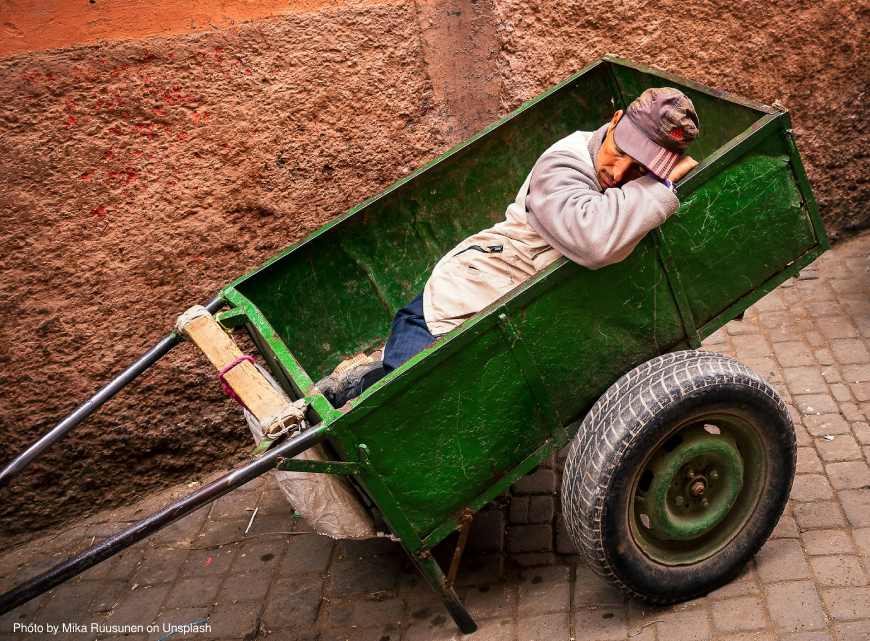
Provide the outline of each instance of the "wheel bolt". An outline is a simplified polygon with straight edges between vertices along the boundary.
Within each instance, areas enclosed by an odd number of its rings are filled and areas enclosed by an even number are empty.
[[[677,506],[682,507],[683,507],[685,503],[685,499],[682,495],[678,495],[675,500]]]
[[[718,471],[716,470],[711,470],[709,474],[710,479],[714,480],[718,480],[719,476]]]
[[[702,498],[701,503],[702,506],[706,508],[707,507],[709,506],[709,500],[706,498]]]

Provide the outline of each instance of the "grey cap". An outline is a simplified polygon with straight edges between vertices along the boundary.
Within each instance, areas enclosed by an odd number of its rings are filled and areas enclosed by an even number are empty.
[[[648,89],[630,104],[614,129],[614,139],[618,147],[660,178],[665,179],[684,153],[689,144],[697,137],[699,130],[699,120],[692,101],[679,90],[668,87]]]

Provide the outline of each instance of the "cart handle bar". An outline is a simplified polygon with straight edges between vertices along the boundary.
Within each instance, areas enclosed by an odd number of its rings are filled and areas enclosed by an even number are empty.
[[[7,485],[11,479],[19,473],[44,451],[70,431],[127,385],[148,369],[182,340],[182,336],[174,331],[161,340],[130,366],[24,451],[0,471],[0,489]],[[212,314],[223,306],[223,299],[217,296],[205,306]]]
[[[133,525],[129,528],[84,551],[78,555],[61,563],[42,574],[30,579],[0,596],[0,614],[4,614],[121,551],[191,512],[276,467],[280,459],[291,458],[321,442],[327,435],[327,427],[321,423],[274,447],[261,457],[227,474]]]

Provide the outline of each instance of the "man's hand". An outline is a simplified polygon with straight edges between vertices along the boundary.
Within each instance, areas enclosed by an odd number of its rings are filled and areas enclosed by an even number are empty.
[[[673,168],[668,177],[670,181],[675,183],[683,177],[699,164],[692,157],[687,155],[682,158]]]

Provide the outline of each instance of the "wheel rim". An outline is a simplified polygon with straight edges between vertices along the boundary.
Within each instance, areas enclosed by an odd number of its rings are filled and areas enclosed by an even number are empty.
[[[637,546],[650,558],[665,565],[682,565],[695,563],[714,555],[731,541],[748,521],[757,506],[765,480],[767,467],[761,437],[750,416],[737,410],[697,413],[676,424],[650,451],[631,480],[628,508],[629,530]]]

